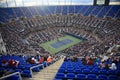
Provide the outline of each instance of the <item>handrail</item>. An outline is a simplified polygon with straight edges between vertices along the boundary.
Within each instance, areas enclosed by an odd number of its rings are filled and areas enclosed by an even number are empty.
[[[10,77],[10,76],[18,74],[20,79],[21,80],[22,80],[20,72],[16,72],[2,77],[0,79],[1,80],[5,78]]]
[[[2,77],[0,79],[1,80],[8,77],[13,75],[18,74],[20,78],[20,80],[22,80],[20,72],[16,72]],[[44,67],[44,65],[42,64],[37,65],[32,67],[30,67],[30,72],[33,77],[32,70],[33,69],[37,67],[42,66],[43,69]]]
[[[37,65],[32,67],[30,67],[30,71],[32,77],[33,76],[32,72],[32,68],[33,69],[37,67],[42,66],[43,69],[44,67],[44,65],[42,64]]]

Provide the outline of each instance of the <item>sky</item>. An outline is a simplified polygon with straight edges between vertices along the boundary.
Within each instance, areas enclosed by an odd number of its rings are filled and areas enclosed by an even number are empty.
[[[11,7],[15,7],[16,5],[16,7],[23,6],[30,6],[43,5],[93,5],[93,1],[95,0],[0,0],[0,6],[3,7],[7,6]],[[115,4],[115,2],[119,2],[120,4],[120,0],[110,0],[111,2]]]

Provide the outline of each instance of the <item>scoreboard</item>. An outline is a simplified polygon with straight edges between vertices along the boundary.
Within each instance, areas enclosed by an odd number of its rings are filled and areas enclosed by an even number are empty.
[[[105,4],[105,0],[97,0],[96,4],[99,5],[104,5]]]
[[[104,6],[109,5],[110,0],[94,0],[94,4],[95,6],[99,5],[103,5]]]

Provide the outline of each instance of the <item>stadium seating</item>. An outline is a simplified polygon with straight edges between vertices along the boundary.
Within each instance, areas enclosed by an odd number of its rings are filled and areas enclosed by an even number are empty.
[[[84,74],[77,74],[77,77],[75,78],[83,80],[86,79],[86,75]]]
[[[21,76],[26,77],[32,77],[32,75],[30,71],[31,70],[23,70],[23,73],[22,71]]]
[[[107,80],[107,75],[104,75],[100,74],[102,75],[98,75],[98,79]]]
[[[66,76],[67,79],[74,79],[75,78],[75,74],[73,73],[67,73]]]
[[[42,64],[31,64],[25,61],[29,58],[25,57],[23,57],[16,55],[2,55],[0,58],[1,65],[0,66],[0,71],[2,72],[3,70],[3,74],[0,74],[0,76],[3,76],[4,74],[4,70],[6,72],[7,70],[7,75],[12,74],[13,73],[14,74],[14,72],[19,72],[22,77],[32,77],[33,75],[32,71],[33,72],[38,72],[45,67],[49,66],[45,64],[47,64],[47,62],[43,62]],[[10,60],[14,60],[12,59],[17,60],[20,62],[18,66],[14,67],[12,66],[10,67],[9,65],[5,66],[2,66],[2,61],[3,59],[9,61]],[[4,78],[2,79],[9,80],[13,79],[16,80],[20,80],[20,77],[18,75],[13,75],[11,76],[6,77],[8,78]],[[9,71],[9,74],[8,73]]]
[[[68,57],[70,57],[65,61],[64,61],[55,76],[55,80],[62,80],[67,79],[74,80],[100,80],[120,80],[120,62],[116,62],[117,69],[115,70],[105,69],[101,68],[100,64],[104,55],[111,55],[109,51],[111,48],[120,44],[120,10],[120,5],[101,6],[83,5],[65,5],[63,6],[41,6],[19,7],[14,7],[0,8],[0,22],[1,32],[8,54],[2,54],[0,57],[0,71],[6,71],[19,72],[22,77],[26,77],[30,78],[33,76],[31,72],[38,72],[45,67],[49,66],[50,65],[56,61],[59,57],[59,55],[64,55]],[[50,52],[43,48],[40,44],[53,40],[59,39],[61,37],[65,37],[63,36],[68,35],[76,38],[82,40],[82,42],[67,48],[55,54],[50,54]],[[2,64],[2,60],[4,59],[7,61],[11,60],[15,60],[19,62],[20,63],[16,66],[3,66]],[[38,62],[40,57],[44,56],[44,58],[48,57],[48,55],[54,55],[54,61],[51,63],[47,63],[47,59],[43,61],[40,63]],[[105,64],[107,64],[111,65],[119,51],[113,50],[112,57],[107,61],[105,61]],[[87,57],[85,56],[95,59],[92,65],[88,65],[82,58]],[[7,80],[20,80],[19,76],[18,75],[14,75],[4,79]],[[34,55],[37,61],[33,64],[28,62],[28,59],[33,57]],[[75,61],[72,60],[74,55],[75,55],[80,58]],[[120,61],[117,56],[116,61]],[[35,56],[36,54],[41,55],[43,56]],[[4,76],[1,73],[0,76]]]
[[[87,79],[93,79],[93,80],[97,79],[97,78],[96,74],[88,74],[87,77]]]
[[[19,76],[18,75],[15,75],[11,76],[7,78],[4,79],[6,80],[20,80]]]
[[[98,65],[86,65],[80,64],[83,62],[80,60],[77,62],[73,62],[69,60],[68,62],[64,61],[63,63],[56,74],[55,79],[64,79],[62,78],[67,79],[69,79],[80,80],[78,79],[83,80],[88,80],[86,79],[93,80],[100,80],[98,79],[103,80],[112,80],[116,78],[118,80],[119,78],[117,72],[117,70],[104,69],[100,69]],[[78,66],[80,67],[72,66],[71,68],[71,65],[74,65],[75,64]],[[58,77],[59,75],[60,73],[60,77]],[[70,72],[69,70],[70,67]],[[94,64],[96,64],[95,62]]]
[[[108,78],[110,80],[119,80],[118,76],[114,75],[109,75]]]
[[[92,15],[94,15],[98,17],[103,18],[105,16],[109,16],[115,18],[119,17],[119,13],[118,13],[119,7],[118,5],[110,6],[87,6],[86,4],[86,6],[57,6],[55,10],[55,6],[45,6],[41,7],[43,6],[33,7],[21,7],[21,9],[17,8],[14,8],[12,11],[12,8],[6,8],[0,9],[3,14],[6,15],[7,19],[9,19],[19,17],[24,16],[28,18],[30,18],[36,15],[46,16],[44,15],[48,14],[46,15],[53,14],[54,14],[54,12],[57,14],[63,13],[61,14],[66,15],[69,13],[74,14],[74,13],[79,14],[79,13],[85,16]],[[5,19],[1,17],[1,20],[4,21],[5,21]],[[74,10],[73,12],[74,8],[75,7],[75,13]],[[13,14],[16,13],[16,16]],[[7,16],[10,15],[12,16]],[[56,9],[56,13],[55,11]],[[118,14],[116,14],[117,12]]]
[[[57,73],[55,77],[57,79],[61,79],[65,78],[65,74],[63,73]]]

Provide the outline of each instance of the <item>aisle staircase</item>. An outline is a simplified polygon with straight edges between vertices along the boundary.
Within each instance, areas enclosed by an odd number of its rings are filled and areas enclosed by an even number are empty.
[[[23,78],[23,80],[54,80],[54,78],[59,68],[63,62],[63,59],[61,59],[57,61],[49,66],[48,66],[39,72],[33,72],[33,77],[31,78]]]

